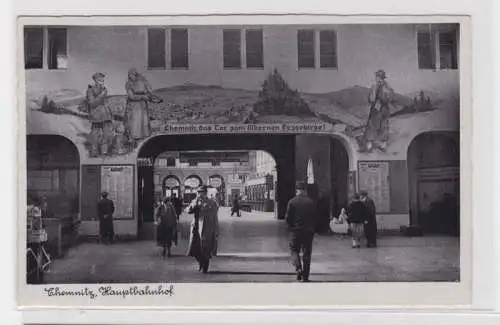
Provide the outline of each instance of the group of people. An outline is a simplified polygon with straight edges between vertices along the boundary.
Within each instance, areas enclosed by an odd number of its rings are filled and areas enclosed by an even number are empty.
[[[190,226],[190,235],[187,255],[195,258],[198,262],[199,270],[205,273],[208,272],[209,265],[211,258],[217,254],[217,244],[219,228],[218,225],[218,204],[214,199],[208,197],[208,188],[202,185],[197,192],[197,197],[191,202],[187,208],[187,212],[194,215],[193,219]],[[177,233],[179,217],[182,212],[182,203],[175,194],[170,197],[165,198],[157,208],[155,214],[155,219],[157,226],[157,241],[159,245],[163,247],[162,257],[171,256],[171,248],[173,243],[177,244],[178,238]]]
[[[208,186],[201,186],[197,191],[197,196],[189,205],[186,210],[188,214],[193,214],[193,219],[190,226],[190,235],[187,255],[195,258],[198,263],[198,270],[207,274],[211,258],[217,254],[219,230],[218,212],[219,206],[215,199],[208,197]],[[179,218],[182,212],[182,202],[175,194],[162,200],[155,209],[156,238],[158,245],[163,248],[162,253],[163,258],[171,256],[171,249],[173,244],[177,244],[178,239],[177,235],[178,229]],[[109,199],[107,191],[100,194],[102,198],[98,203],[98,211],[100,231],[100,236],[103,243],[112,244],[114,236],[113,223],[113,214],[115,209],[113,201]]]
[[[352,237],[352,244],[353,248],[360,248],[363,235],[366,237],[367,247],[377,247],[377,231],[376,208],[374,202],[368,195],[366,191],[362,191],[359,193],[355,193],[352,200],[347,207],[347,210],[343,210],[341,214],[346,214],[345,218],[350,226]]]
[[[295,269],[298,281],[309,282],[312,248],[316,225],[316,220],[317,206],[314,202],[307,194],[307,185],[303,182],[298,182],[296,186],[296,196],[288,202],[285,219],[289,227],[291,235],[289,246],[291,252],[292,262]],[[352,201],[347,207],[346,216],[347,221],[351,226],[352,233],[353,247],[358,248],[361,246],[361,238],[364,232],[367,239],[367,247],[377,247],[377,233],[376,210],[373,200],[369,198],[366,190],[355,194]]]
[[[127,100],[124,116],[113,114],[108,103],[108,90],[105,84],[105,74],[98,72],[92,76],[93,82],[87,87],[85,99],[80,107],[81,110],[87,112],[91,123],[90,141],[90,155],[94,157],[101,155],[108,155],[113,153],[122,154],[127,152],[127,144],[129,143],[135,146],[139,140],[143,139],[151,135],[148,107],[148,102],[161,102],[161,99],[153,94],[151,86],[146,78],[135,69],[128,70],[128,78],[125,85]]]

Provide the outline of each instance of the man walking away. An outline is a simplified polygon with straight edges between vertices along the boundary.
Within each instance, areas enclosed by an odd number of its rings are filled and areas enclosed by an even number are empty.
[[[360,248],[362,235],[363,235],[363,226],[367,218],[367,208],[364,203],[360,201],[360,196],[357,192],[356,194],[354,194],[352,202],[349,204],[347,209],[348,221],[351,225],[352,241],[352,248]]]
[[[306,184],[301,182],[296,185],[296,196],[288,202],[286,214],[286,221],[291,230],[291,235],[290,248],[292,257],[292,261],[295,267],[297,274],[297,280],[305,282],[309,281],[310,267],[313,241],[315,225],[314,221],[316,213],[316,204],[306,195]],[[300,254],[302,250],[302,260]]]
[[[367,219],[365,223],[364,229],[367,240],[367,247],[377,247],[377,231],[376,208],[374,202],[368,195],[366,191],[360,191],[361,200],[365,205],[367,209]]]
[[[112,200],[108,199],[108,192],[101,192],[102,199],[98,203],[98,212],[99,222],[101,241],[106,244],[112,244],[114,236],[113,215],[115,209],[114,204]]]
[[[232,217],[235,212],[237,217],[241,217],[240,206],[239,198],[238,194],[235,194],[233,198],[232,204],[231,217]]]

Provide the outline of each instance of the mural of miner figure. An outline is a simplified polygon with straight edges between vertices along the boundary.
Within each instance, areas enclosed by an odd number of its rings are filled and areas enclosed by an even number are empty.
[[[369,95],[370,110],[368,119],[363,137],[361,146],[362,150],[370,152],[374,149],[378,149],[382,151],[386,150],[389,137],[389,127],[390,109],[394,94],[393,90],[386,81],[386,74],[384,70],[379,70],[375,72],[376,83],[371,87]]]
[[[85,106],[85,110],[89,113],[89,119],[91,123],[90,142],[90,157],[96,157],[102,155],[107,155],[113,140],[113,132],[112,115],[107,102],[108,91],[104,83],[105,74],[98,72],[92,76],[93,84],[89,85],[86,92],[86,96],[83,105]]]

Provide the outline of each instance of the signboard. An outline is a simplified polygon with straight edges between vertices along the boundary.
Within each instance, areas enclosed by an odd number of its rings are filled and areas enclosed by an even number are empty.
[[[387,213],[391,211],[390,200],[389,166],[389,162],[369,162],[365,161],[358,163],[358,179],[359,189],[367,191],[369,196],[374,202],[378,213]]]
[[[134,178],[134,173],[133,166],[122,166],[101,166],[101,190],[109,193],[108,198],[114,202],[115,208],[114,219],[133,219]]]
[[[222,180],[220,176],[209,177],[209,185],[215,188],[218,188],[222,186]]]
[[[174,188],[180,186],[180,183],[178,179],[174,177],[168,177],[165,179],[165,183],[164,183],[167,188]]]
[[[235,133],[282,133],[286,134],[291,133],[311,133],[332,132],[336,131],[334,125],[323,123],[276,123],[274,124],[172,124],[158,125],[158,127],[153,127],[153,131],[162,134],[183,134],[210,133],[214,134]]]

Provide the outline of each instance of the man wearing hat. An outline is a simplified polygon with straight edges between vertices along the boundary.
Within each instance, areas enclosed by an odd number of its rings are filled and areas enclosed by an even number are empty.
[[[383,70],[376,70],[375,75],[376,83],[371,87],[369,95],[370,111],[365,131],[363,137],[363,145],[362,149],[369,151],[376,149],[384,151],[386,150],[388,139],[389,141],[389,121],[391,110],[390,106],[392,102],[394,94],[393,90],[386,81],[386,72]]]
[[[294,264],[297,274],[297,280],[305,282],[309,281],[310,267],[313,241],[315,225],[316,205],[307,195],[306,190],[306,185],[303,181],[296,184],[296,196],[288,202],[286,214],[286,221],[291,231],[291,235],[290,248],[292,256],[292,263]],[[302,250],[302,258],[299,256]]]
[[[113,242],[114,236],[113,214],[115,209],[113,201],[108,198],[108,194],[105,190],[101,194],[102,199],[98,203],[98,209],[99,225],[101,241],[106,244],[110,244]]]
[[[208,197],[208,187],[204,185],[197,190],[197,198],[192,201],[188,208],[188,213],[195,215],[191,224],[191,230],[188,251],[188,256],[194,257],[198,262],[200,271],[207,274],[209,267],[210,259],[217,254],[218,238],[219,233],[218,210],[218,203],[213,199]]]
[[[113,132],[112,115],[107,103],[108,91],[104,84],[105,74],[98,72],[92,75],[93,84],[89,85],[86,92],[86,96],[85,100],[86,108],[89,114],[89,119],[92,125],[91,126],[90,142],[91,146],[90,155],[94,157],[108,154],[113,138]]]
[[[366,221],[364,226],[365,236],[367,240],[367,247],[377,247],[377,232],[376,207],[374,201],[369,197],[367,192],[363,190],[364,191],[360,191],[360,199],[364,204],[367,210],[367,216]]]

